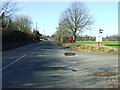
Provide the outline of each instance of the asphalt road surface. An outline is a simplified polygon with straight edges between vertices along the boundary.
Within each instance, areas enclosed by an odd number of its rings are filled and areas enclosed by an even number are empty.
[[[93,76],[94,71],[95,72],[108,70],[113,71],[118,71],[118,55],[104,54],[97,54],[93,53],[81,52],[74,51],[60,47],[52,41],[42,41],[44,42],[39,42],[31,44],[3,52],[2,55],[2,68],[0,69],[2,72],[2,87],[5,88],[106,88],[108,87],[108,83],[107,81],[108,77]],[[66,56],[63,54],[67,52],[77,53],[73,56]]]

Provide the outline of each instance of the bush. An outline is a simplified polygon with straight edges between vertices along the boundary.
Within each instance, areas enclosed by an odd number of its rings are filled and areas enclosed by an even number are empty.
[[[65,43],[69,43],[70,41],[68,36],[66,36],[62,37],[63,41],[61,42]]]
[[[97,39],[95,37],[87,36],[82,36],[84,37],[78,36],[76,40],[79,41],[95,41]]]

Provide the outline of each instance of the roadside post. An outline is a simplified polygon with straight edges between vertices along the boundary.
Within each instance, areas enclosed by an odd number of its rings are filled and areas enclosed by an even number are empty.
[[[96,42],[98,42],[98,46],[100,46],[100,42],[102,42],[102,38],[101,33],[103,33],[103,30],[101,29],[99,29],[99,33],[97,37],[96,38]]]

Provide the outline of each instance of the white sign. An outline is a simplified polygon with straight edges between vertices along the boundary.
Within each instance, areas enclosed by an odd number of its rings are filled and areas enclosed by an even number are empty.
[[[102,42],[102,37],[96,37],[96,42]]]

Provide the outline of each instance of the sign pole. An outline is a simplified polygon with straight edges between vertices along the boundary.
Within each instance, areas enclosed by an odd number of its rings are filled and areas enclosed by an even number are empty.
[[[100,46],[100,41],[98,41],[98,46]],[[100,32],[99,34],[99,39],[100,37]]]
[[[98,46],[100,46],[100,42],[98,42]]]
[[[100,46],[100,42],[102,42],[102,38],[100,34],[104,32],[103,31],[102,29],[99,29],[99,33],[97,38],[96,36],[96,42],[98,42],[98,46]]]

